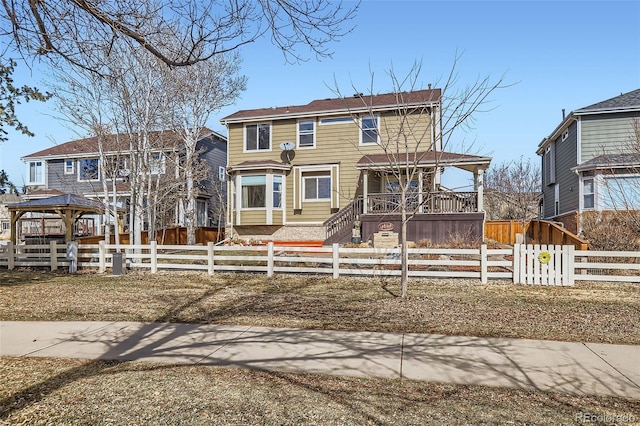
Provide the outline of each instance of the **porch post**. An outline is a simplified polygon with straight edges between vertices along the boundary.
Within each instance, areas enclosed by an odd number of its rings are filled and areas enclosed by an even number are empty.
[[[366,214],[368,209],[368,176],[369,170],[365,168],[363,175],[363,214]]]
[[[475,185],[476,187],[478,200],[477,201],[477,211],[480,212],[484,211],[483,202],[483,179],[484,169],[480,169],[476,172],[475,179]]]
[[[423,181],[424,169],[420,168],[418,174],[418,213],[423,213]]]

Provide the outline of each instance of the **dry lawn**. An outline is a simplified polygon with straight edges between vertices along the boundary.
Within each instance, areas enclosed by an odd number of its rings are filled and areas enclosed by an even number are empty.
[[[133,273],[120,277],[86,273],[72,276],[45,272],[1,270],[0,275],[0,320],[57,320],[162,321],[290,327],[514,337],[633,344],[640,344],[640,285],[592,283],[566,288],[521,286],[503,282],[480,285],[475,281],[453,280],[429,280],[411,281],[408,299],[398,298],[399,284],[392,280],[280,276],[270,279],[262,275],[174,273],[149,274]],[[315,424],[329,425],[432,424],[472,425],[481,424],[585,424],[578,418],[583,412],[603,421],[592,424],[640,424],[640,401],[617,398],[566,395],[536,391],[391,380],[384,380],[143,363],[24,358],[0,358],[0,424],[94,424],[98,425],[197,424],[263,424],[270,425]]]
[[[602,397],[581,397],[523,390],[390,380],[380,380],[305,374],[297,374],[204,367],[57,359],[1,358],[0,371],[4,385],[0,389],[0,424],[166,425],[416,425],[431,424],[454,425],[542,425],[585,424],[576,420],[581,413],[627,420],[623,424],[640,423],[640,402]]]
[[[415,280],[410,283],[408,299],[398,298],[399,286],[396,281],[366,278],[341,278],[337,280],[320,276],[277,276],[270,279],[263,275],[241,274],[218,274],[212,277],[197,273],[132,273],[118,277],[88,273],[73,275],[17,271],[0,271],[0,320],[80,320],[209,323],[303,328],[443,334],[628,344],[640,344],[640,284],[580,283],[573,287],[523,286],[500,281],[480,286],[477,280]]]

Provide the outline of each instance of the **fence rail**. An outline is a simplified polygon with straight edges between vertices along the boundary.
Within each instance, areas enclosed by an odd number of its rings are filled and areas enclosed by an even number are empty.
[[[48,245],[8,245],[0,250],[0,267],[11,269],[18,267],[45,267],[54,270],[65,266],[99,270],[102,274],[114,266],[114,259],[123,259],[122,271],[128,268],[145,269],[153,273],[163,270],[185,270],[202,271],[211,274],[219,272],[259,272],[271,276],[276,273],[313,274],[326,274],[336,278],[340,276],[401,276],[400,249],[344,248],[336,244],[329,247],[280,247],[270,243],[264,246],[216,246],[212,243],[194,246],[149,244],[145,245],[123,245],[107,244],[103,241],[98,244],[83,244],[78,246],[77,255],[71,255],[67,246],[53,242]],[[490,279],[506,279],[517,283],[539,285],[573,285],[575,281],[603,281],[640,283],[640,252],[577,251],[573,245],[516,245],[512,248],[493,249],[484,245],[476,249],[457,249],[429,248],[409,249],[409,276],[427,278],[458,278],[477,279],[484,284]]]

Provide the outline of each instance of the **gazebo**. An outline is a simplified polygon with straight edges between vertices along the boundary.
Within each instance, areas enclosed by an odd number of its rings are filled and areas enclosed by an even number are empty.
[[[65,242],[72,242],[74,234],[73,233],[75,221],[82,216],[86,214],[103,214],[105,211],[105,205],[99,201],[86,198],[76,194],[63,194],[47,198],[31,200],[7,206],[11,219],[11,243],[17,244],[17,237],[16,224],[25,213],[30,212],[45,213],[58,215],[63,221],[65,226]],[[112,213],[119,216],[116,208],[108,208]]]

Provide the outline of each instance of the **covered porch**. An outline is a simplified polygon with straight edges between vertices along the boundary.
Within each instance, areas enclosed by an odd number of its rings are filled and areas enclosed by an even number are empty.
[[[352,203],[325,222],[327,233],[325,244],[336,242],[343,243],[351,240],[350,233],[359,234],[364,241],[372,240],[373,234],[380,231],[399,232],[402,224],[401,214],[404,208],[409,217],[407,231],[409,240],[417,242],[423,239],[428,239],[435,243],[443,242],[451,235],[468,234],[470,238],[483,239],[484,208],[483,203],[483,176],[491,161],[490,157],[435,151],[406,153],[396,156],[385,154],[365,155],[357,162],[356,167],[360,172],[361,179],[357,195]],[[446,188],[441,182],[442,173],[449,166],[471,173],[473,177],[473,191],[457,191]]]
[[[483,175],[492,158],[471,155],[434,151],[404,154],[394,158],[386,154],[368,155],[361,158],[355,166],[362,172],[362,214],[377,214],[398,213],[403,205],[399,190],[398,175],[403,175],[408,181],[403,183],[408,189],[405,200],[406,212],[424,214],[473,213],[483,211]],[[441,174],[446,167],[455,167],[473,174],[473,191],[460,192],[449,190],[441,185]]]

